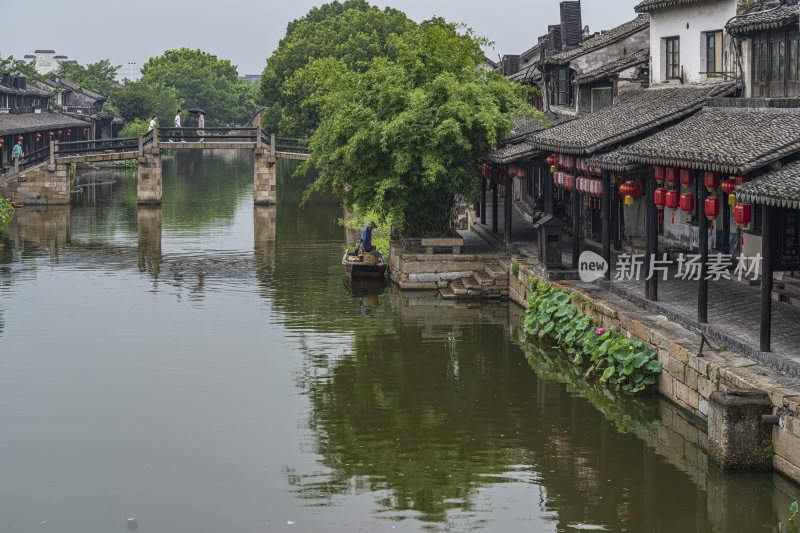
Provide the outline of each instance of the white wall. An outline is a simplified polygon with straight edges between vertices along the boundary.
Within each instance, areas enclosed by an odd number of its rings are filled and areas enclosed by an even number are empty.
[[[59,66],[59,60],[54,59],[55,53],[36,53],[36,61],[35,68],[38,74],[45,75],[55,71]]]
[[[695,3],[651,11],[650,36],[651,66],[651,84],[665,83],[665,51],[664,38],[676,36],[680,37],[680,62],[685,76],[684,81],[688,83],[697,83],[705,80],[705,76],[701,76],[700,72],[705,72],[705,44],[703,40],[703,32],[723,30],[726,22],[736,15],[737,0],[719,0],[715,1]],[[731,69],[731,40],[726,34],[724,51],[728,52],[728,68]]]

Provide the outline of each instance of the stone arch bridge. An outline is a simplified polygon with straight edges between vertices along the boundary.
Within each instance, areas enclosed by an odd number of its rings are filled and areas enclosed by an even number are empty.
[[[63,142],[53,141],[21,159],[19,172],[10,171],[0,176],[0,195],[20,204],[68,204],[70,199],[70,165],[74,163],[80,165],[113,161],[138,160],[138,204],[160,204],[162,200],[162,150],[252,150],[254,155],[254,203],[258,205],[274,204],[277,198],[275,164],[278,158],[298,160],[308,160],[310,150],[302,140],[278,137],[274,134],[265,135],[260,128],[205,128],[200,136],[195,128],[159,128],[137,137]]]

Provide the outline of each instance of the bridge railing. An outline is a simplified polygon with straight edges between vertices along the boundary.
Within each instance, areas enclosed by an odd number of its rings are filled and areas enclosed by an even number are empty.
[[[310,151],[307,139],[300,139],[280,137],[275,137],[275,151],[282,152],[305,153],[309,153]]]
[[[160,142],[179,142],[183,141],[190,142],[210,141],[221,142],[250,142],[255,143],[257,140],[257,131],[250,127],[209,127],[200,129],[196,127],[160,127],[158,130],[158,137]]]
[[[101,152],[118,153],[138,150],[138,137],[128,137],[124,138],[100,139],[90,140],[59,142],[56,145],[56,156],[60,157],[78,155]]]
[[[27,168],[41,163],[50,159],[50,143],[45,143],[45,146],[32,152],[25,154],[25,156],[20,159],[19,165],[21,169]]]

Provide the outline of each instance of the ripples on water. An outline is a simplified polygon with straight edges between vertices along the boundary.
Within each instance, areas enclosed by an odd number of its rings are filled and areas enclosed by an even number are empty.
[[[334,223],[342,215],[334,200],[323,198],[298,208],[303,183],[288,181],[289,167],[281,164],[278,207],[252,207],[252,159],[244,154],[188,154],[165,161],[163,207],[137,207],[135,179],[123,175],[116,185],[90,188],[73,208],[21,209],[0,242],[0,531],[124,531],[134,517],[139,531],[335,531],[422,530],[699,532],[704,531],[789,531],[785,521],[797,487],[777,475],[725,474],[706,465],[704,432],[671,406],[655,398],[622,403],[607,401],[571,378],[568,365],[546,346],[519,347],[509,315],[520,311],[499,304],[457,305],[377,287],[343,283],[340,261],[344,247],[358,238]]]

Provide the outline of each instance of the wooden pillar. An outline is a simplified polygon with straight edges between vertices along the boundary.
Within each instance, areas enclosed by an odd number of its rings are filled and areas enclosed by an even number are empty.
[[[506,179],[505,177],[506,184],[504,188],[505,189],[504,210],[504,240],[507,244],[512,242],[512,233],[513,193],[514,177],[510,175],[506,172]]]
[[[658,256],[658,211],[654,203],[654,193],[656,186],[654,171],[651,169],[645,178],[645,193],[644,197],[646,213],[646,255],[644,263],[644,275],[646,279],[645,286],[645,298],[650,301],[657,301],[657,284],[658,276],[655,274],[647,279],[650,273],[652,260]]]
[[[602,256],[608,266],[604,277],[607,281],[611,279],[611,202],[610,179],[610,173],[605,169],[602,174],[601,218],[602,248]]]
[[[491,229],[492,233],[497,234],[498,232],[498,218],[499,216],[497,208],[498,204],[498,197],[497,182],[492,180],[492,203],[493,207],[492,212],[492,225]]]
[[[577,189],[577,183],[572,192],[573,229],[572,256],[572,267],[576,270],[579,266],[580,245],[581,235],[581,196]]]
[[[771,321],[772,299],[773,277],[773,219],[772,214],[773,208],[766,204],[762,204],[762,260],[761,307],[760,334],[760,350],[763,352],[771,352]]]
[[[486,178],[481,175],[481,198],[480,200],[481,204],[480,215],[481,224],[485,225],[486,223]]]
[[[697,171],[695,174],[695,182],[697,183],[698,193],[699,225],[698,229],[699,235],[699,248],[701,267],[700,277],[698,290],[697,319],[699,323],[704,323],[708,322],[707,302],[708,302],[708,280],[706,279],[708,266],[708,233],[709,229],[708,220],[705,215],[705,201],[707,197],[707,191],[702,181],[701,174]]]
[[[730,224],[731,208],[728,202],[727,194],[721,194],[722,212],[722,229],[723,233],[722,238],[722,249],[726,254],[730,249]]]

